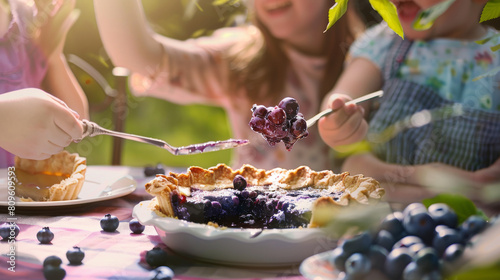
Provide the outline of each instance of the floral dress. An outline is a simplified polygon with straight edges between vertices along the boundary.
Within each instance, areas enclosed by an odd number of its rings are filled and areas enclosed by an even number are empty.
[[[490,41],[486,46],[475,43],[441,39],[427,42],[403,40],[394,34],[388,33],[386,27],[378,26],[368,32],[366,36],[354,45],[353,57],[360,55],[373,61],[381,68],[384,79],[384,95],[369,122],[370,126],[367,139],[372,145],[374,153],[386,162],[402,165],[415,165],[439,162],[472,171],[488,167],[500,157],[500,139],[499,76],[495,69],[500,65],[497,54],[489,48],[499,43]],[[370,39],[377,37],[377,43]],[[495,34],[490,31],[487,36]],[[379,44],[386,47],[380,49]]]
[[[12,16],[7,32],[0,39],[0,94],[25,88],[34,87],[39,89],[47,71],[46,58],[36,46],[32,43],[29,24],[35,13],[32,6],[27,5],[25,1],[13,0],[9,0]],[[5,168],[13,165],[14,156],[0,147],[0,168]]]

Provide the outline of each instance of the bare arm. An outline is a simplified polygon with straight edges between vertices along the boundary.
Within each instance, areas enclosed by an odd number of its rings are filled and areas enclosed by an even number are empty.
[[[140,0],[94,0],[95,13],[101,38],[104,46],[113,63],[117,66],[128,68],[133,72],[139,73],[146,76],[150,76],[158,67],[161,60],[162,50],[162,46],[155,38],[156,34],[152,31],[147,22]]]
[[[321,119],[318,124],[319,131],[323,141],[333,148],[337,146],[349,144],[362,140],[365,136],[368,128],[368,125],[365,119],[365,108],[358,105],[345,105],[345,102],[380,89],[383,81],[381,74],[380,69],[371,62],[363,58],[356,58],[347,66],[334,88],[324,101],[322,106],[338,110],[337,112]]]
[[[68,65],[63,53],[57,56],[48,61],[48,70],[44,80],[44,89],[65,102],[68,106],[79,114],[81,119],[89,119],[89,107],[87,98],[85,94]]]
[[[63,53],[63,49],[68,32],[80,15],[79,11],[74,9],[75,5],[75,0],[56,1],[54,5],[48,5],[46,1],[36,0],[35,3],[38,9],[37,18],[33,23],[39,30],[39,35],[34,37],[33,40],[47,58],[47,72],[44,78],[42,86],[45,91],[50,93],[66,103],[70,108],[78,113],[81,118],[89,119],[88,105],[88,101],[86,96],[68,65]]]
[[[379,159],[369,152],[348,157],[345,161],[342,167],[342,171],[347,171],[352,174],[362,174],[366,176],[372,177],[379,181],[387,184],[402,185],[409,185],[428,188],[441,191],[456,187],[475,188],[480,188],[500,182],[500,159],[490,166],[486,168],[475,171],[468,171],[452,166],[441,163],[431,163],[420,165],[400,165],[387,163]]]

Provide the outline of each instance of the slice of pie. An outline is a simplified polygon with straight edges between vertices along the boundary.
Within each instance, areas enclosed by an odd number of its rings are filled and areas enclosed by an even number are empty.
[[[83,185],[86,171],[86,159],[75,153],[70,153],[65,150],[44,160],[33,160],[16,157],[15,160],[16,196],[20,197],[22,201],[51,201],[72,200],[77,198]]]
[[[292,170],[277,168],[268,171],[256,168],[250,165],[245,165],[235,171],[223,163],[211,168],[189,167],[186,173],[175,173],[171,172],[167,175],[158,175],[145,185],[147,192],[155,196],[150,206],[160,216],[172,217],[197,223],[203,223],[226,227],[257,228],[286,228],[319,227],[324,225],[320,217],[315,217],[316,208],[325,209],[325,206],[343,207],[352,203],[361,204],[368,204],[379,201],[386,192],[375,179],[361,175],[337,174],[331,171],[324,171],[316,172],[305,166]],[[240,183],[243,177],[244,184]]]

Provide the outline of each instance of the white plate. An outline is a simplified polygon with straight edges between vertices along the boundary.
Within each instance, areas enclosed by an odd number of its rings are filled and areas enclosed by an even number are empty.
[[[332,251],[330,250],[309,257],[304,260],[301,264],[299,268],[300,273],[305,277],[312,280],[316,280],[331,279],[329,280],[337,279],[339,272],[336,270],[334,265],[329,261],[332,255]]]
[[[228,265],[259,267],[274,267],[300,264],[304,259],[315,254],[329,250],[335,247],[337,241],[331,239],[320,229],[279,229],[263,230],[259,235],[251,237],[261,231],[260,229],[246,229],[232,228],[220,229],[203,224],[199,224],[171,218],[160,217],[153,211],[148,208],[150,201],[143,201],[134,207],[133,216],[145,225],[153,225],[162,241],[175,252],[204,261]]]
[[[89,203],[117,198],[131,193],[136,189],[137,183],[129,174],[131,168],[118,166],[87,166],[84,184],[78,198],[74,200],[29,202],[22,202],[16,197],[15,207],[44,207],[76,205]],[[8,206],[8,174],[7,169],[0,169],[0,206]]]

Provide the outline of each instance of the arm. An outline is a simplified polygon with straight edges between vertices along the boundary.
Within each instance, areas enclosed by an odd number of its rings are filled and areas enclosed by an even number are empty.
[[[78,112],[81,118],[85,119],[89,119],[88,102],[86,96],[68,65],[63,53],[63,49],[67,34],[69,30],[79,17],[79,10],[74,10],[75,0],[63,1],[52,6],[46,4],[46,1],[36,0],[35,3],[38,8],[37,17],[33,23],[39,28],[39,35],[34,38],[34,41],[47,58],[47,72],[42,85],[43,89],[64,101],[69,107]]]
[[[453,188],[459,186],[466,187],[481,188],[488,185],[500,182],[500,158],[489,167],[475,171],[468,171],[448,165],[440,163],[432,163],[420,165],[400,165],[387,163],[377,158],[372,153],[366,153],[351,156],[346,159],[342,167],[342,171],[347,171],[352,174],[362,174],[366,176],[372,177],[379,181],[387,184],[404,185],[409,185],[434,189]]]
[[[82,125],[78,120],[78,114],[72,110],[62,101],[39,89],[31,88],[10,92],[0,95],[0,133],[0,146],[10,152],[21,157],[31,159],[42,159],[47,158],[51,155],[59,152],[74,140],[82,137],[83,129]]]
[[[89,107],[87,98],[85,94],[68,65],[64,55],[61,53],[60,55],[51,59],[48,63],[49,67],[44,80],[44,89],[63,101],[71,108],[79,114],[81,119],[89,119]]]
[[[345,102],[380,89],[383,81],[380,69],[370,61],[364,58],[356,58],[345,69],[331,93],[324,99],[323,106],[339,111],[319,120],[318,126],[321,137],[325,143],[334,148],[341,145],[351,144],[361,140],[365,137],[368,127],[365,117],[365,108],[368,108],[366,104],[362,106],[353,104],[345,105]]]
[[[148,25],[141,2],[137,0],[95,0],[94,4],[96,19],[103,44],[114,65],[127,68],[133,72],[139,73],[145,76],[150,76],[154,74],[160,65],[162,54],[162,45],[154,38],[158,35],[153,32]],[[176,40],[171,40],[172,44]],[[162,39],[168,40],[167,37]]]

